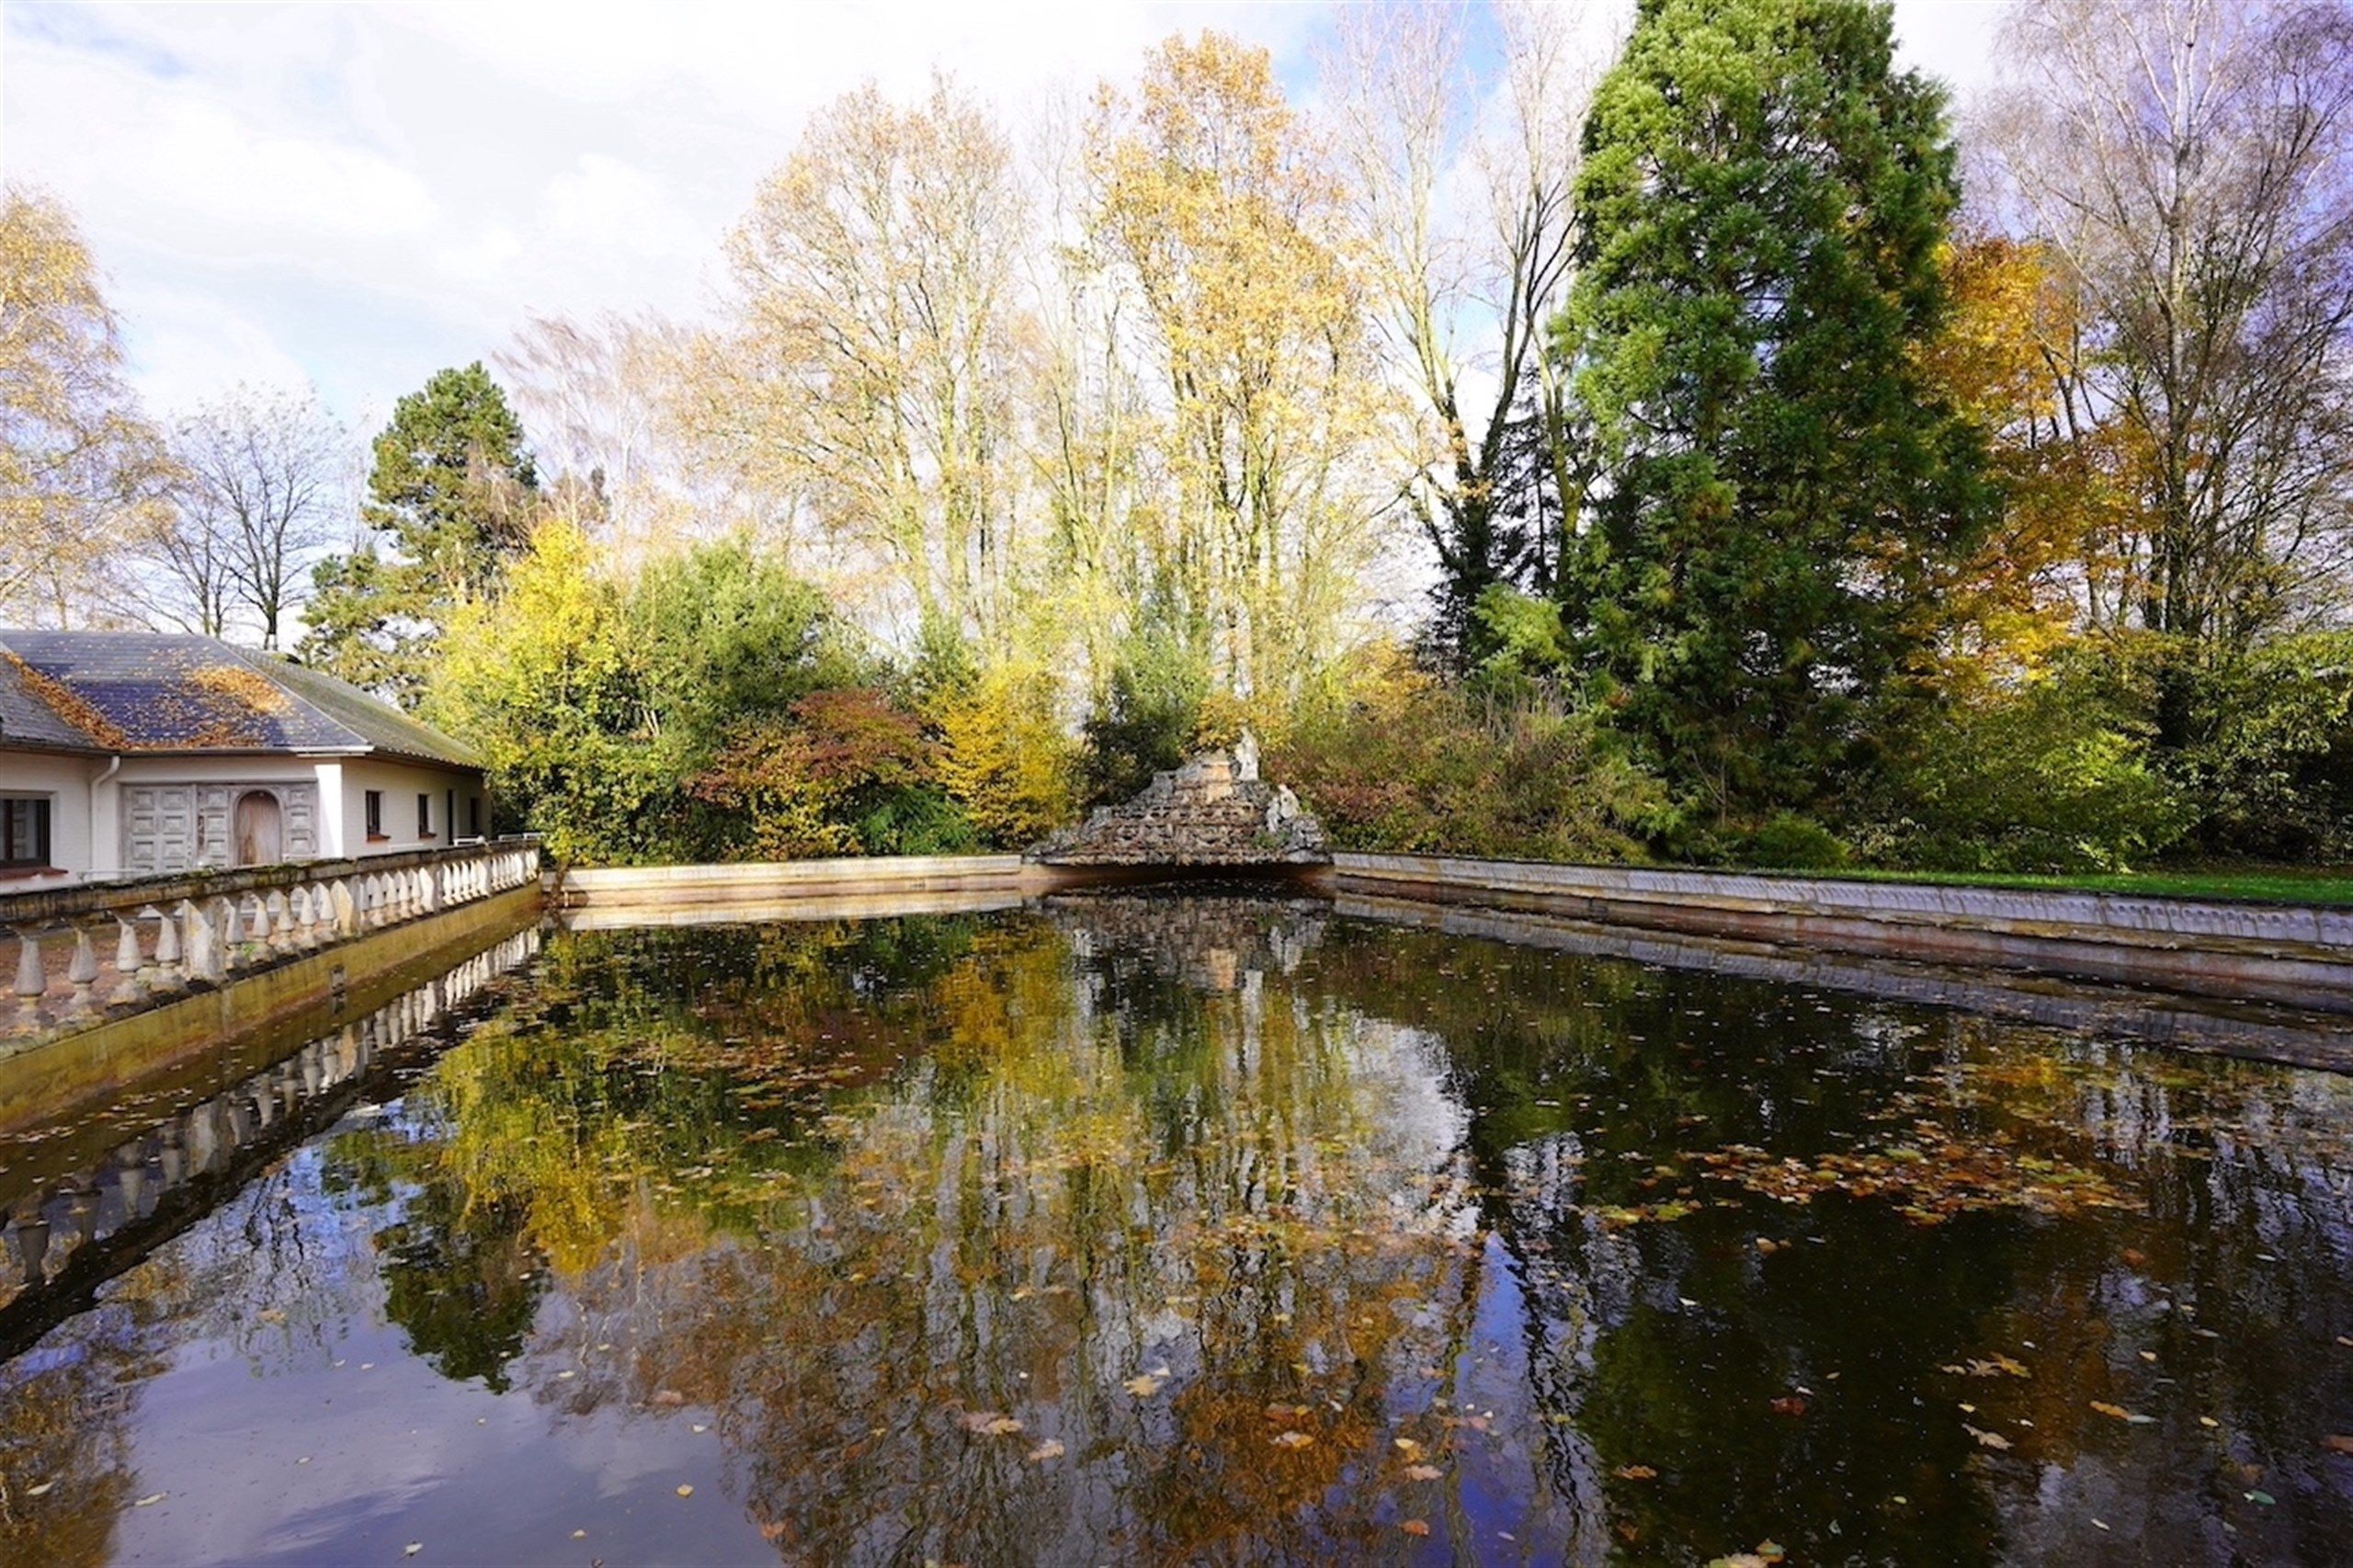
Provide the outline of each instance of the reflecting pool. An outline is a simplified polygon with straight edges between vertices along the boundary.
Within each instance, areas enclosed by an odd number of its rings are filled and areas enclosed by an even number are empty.
[[[14,1189],[0,1293],[0,1561],[1048,1563],[1244,1562],[2338,1562],[2353,1560],[2353,1077],[2211,1057],[1910,1002],[1408,927],[1302,900],[1126,892],[981,915],[551,934],[415,1002],[184,1099],[0,1141],[0,1197]]]

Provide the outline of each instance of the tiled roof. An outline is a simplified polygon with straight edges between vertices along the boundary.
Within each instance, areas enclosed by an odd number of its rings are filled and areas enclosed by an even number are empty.
[[[13,655],[0,648],[0,745],[15,744],[47,749],[99,750],[90,733],[68,720],[42,695],[43,678]]]
[[[279,656],[240,649],[210,638],[185,635],[0,631],[0,744],[75,745],[108,751],[380,752],[474,767],[480,760],[458,743],[356,687]]]

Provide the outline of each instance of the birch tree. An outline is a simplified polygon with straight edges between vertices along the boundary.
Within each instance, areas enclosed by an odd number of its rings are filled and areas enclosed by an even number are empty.
[[[1266,52],[1207,32],[1191,41],[1173,37],[1151,54],[1134,93],[1100,89],[1084,147],[1092,194],[1089,240],[1140,304],[1141,347],[1160,383],[1168,514],[1163,571],[1171,594],[1211,632],[1208,652],[1226,686],[1267,706],[1292,698],[1336,653],[1378,545],[1382,499],[1363,482],[1377,408],[1364,280],[1346,238],[1345,194],[1326,153],[1283,99]]]
[[[12,185],[0,194],[0,608],[64,624],[102,612],[97,586],[130,544],[160,517],[169,462],[162,442],[123,378],[123,356],[115,316],[104,297],[95,264],[68,210],[52,198]]]
[[[1381,347],[1390,371],[1411,393],[1400,424],[1401,495],[1437,558],[1433,639],[1460,667],[1480,653],[1474,607],[1497,584],[1546,587],[1586,475],[1562,377],[1543,350],[1546,324],[1563,305],[1574,264],[1574,191],[1583,117],[1597,76],[1598,19],[1582,7],[1510,4],[1498,7],[1499,62],[1475,70],[1468,58],[1469,7],[1460,5],[1383,4],[1348,8],[1328,71],[1341,127],[1356,222],[1364,238]]]
[[[2344,606],[2353,527],[2353,14],[2338,4],[2235,0],[2033,0],[2014,9],[2003,36],[2009,79],[1983,121],[2020,222],[2062,262],[2093,339],[2081,396],[2090,415],[2121,426],[2135,525],[2121,541],[2132,620],[2212,653],[2325,618]],[[2160,722],[2177,729],[2177,700]]]
[[[1002,644],[1022,592],[1023,518],[1019,506],[1018,360],[1025,326],[1017,292],[1028,211],[1006,137],[983,108],[942,78],[921,105],[901,109],[870,84],[817,113],[787,162],[767,180],[727,248],[739,290],[740,320],[713,344],[695,421],[709,440],[755,450],[773,486],[799,495],[825,534],[885,577],[887,597],[920,621]]]

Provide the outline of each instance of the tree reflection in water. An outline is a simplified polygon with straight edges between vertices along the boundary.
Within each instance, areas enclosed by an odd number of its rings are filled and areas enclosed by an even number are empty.
[[[284,1179],[313,1182],[366,1246],[337,1265],[448,1378],[524,1387],[556,1417],[544,1440],[607,1416],[651,1432],[715,1426],[745,1517],[788,1561],[1603,1560],[1688,1562],[1775,1542],[1798,1560],[1928,1562],[2076,1559],[2120,1546],[2170,1560],[2325,1560],[2353,1545],[2353,1461],[2323,1445],[2353,1426],[2347,1080],[2107,1045],[1952,1014],[1386,927],[1282,901],[1119,894],[994,916],[571,935],[550,945],[533,985],[440,1060],[392,1114],[344,1126]],[[119,1300],[59,1331],[0,1388],[0,1442],[78,1442],[40,1463],[90,1492],[89,1520],[128,1506],[104,1403],[164,1346],[227,1329],[197,1304],[237,1298],[233,1278],[182,1278],[202,1235],[124,1280],[155,1307],[124,1329]],[[106,1374],[57,1379],[119,1343]]]

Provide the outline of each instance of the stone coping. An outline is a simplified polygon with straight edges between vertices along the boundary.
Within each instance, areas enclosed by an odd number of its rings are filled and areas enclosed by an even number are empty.
[[[438,865],[469,863],[499,854],[539,849],[536,835],[492,839],[362,857],[285,862],[242,868],[207,868],[141,877],[86,881],[0,895],[0,926],[45,923],[135,906],[168,906],[183,901],[202,901],[235,893],[359,878]]]
[[[851,857],[788,861],[564,869],[553,874],[554,884],[562,890],[590,893],[705,887],[736,887],[865,883],[911,883],[939,877],[965,881],[1017,881],[1022,873],[1023,858],[1017,854],[920,857]]]
[[[1341,881],[1463,887],[1683,907],[1716,905],[1791,914],[1836,915],[1883,921],[2044,932],[2059,927],[2111,940],[2169,942],[2188,938],[2284,948],[2337,949],[2353,962],[2353,907],[2282,904],[2112,892],[2016,889],[1630,867],[1600,867],[1440,857],[1342,853],[1334,858]]]
[[[2148,987],[2176,993],[2353,1015],[2353,910],[2107,893],[2016,890],[1618,867],[1580,867],[1435,857],[1346,855],[1336,856],[1333,884],[1341,893],[1365,893],[1568,915],[1613,926],[1759,940],[1796,950],[1857,953],[1985,966]]]

